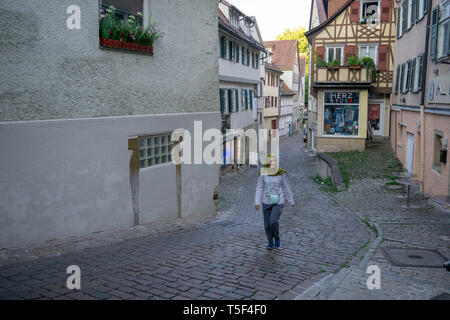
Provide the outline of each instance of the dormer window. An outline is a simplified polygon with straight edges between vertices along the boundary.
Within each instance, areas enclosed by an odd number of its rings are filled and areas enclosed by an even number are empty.
[[[232,12],[230,16],[230,21],[232,26],[237,29],[239,28],[239,17],[236,13]]]

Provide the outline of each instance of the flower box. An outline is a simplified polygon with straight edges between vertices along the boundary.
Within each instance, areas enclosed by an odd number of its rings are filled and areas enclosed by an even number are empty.
[[[140,44],[131,42],[123,42],[119,40],[114,40],[110,39],[100,38],[100,46],[106,48],[116,48],[131,51],[149,53],[153,53],[153,46],[149,45]]]
[[[122,48],[122,43],[120,40],[116,40],[110,39],[100,38],[100,44],[102,47],[117,48]]]
[[[349,68],[350,69],[361,69],[361,65],[352,65],[348,66]]]

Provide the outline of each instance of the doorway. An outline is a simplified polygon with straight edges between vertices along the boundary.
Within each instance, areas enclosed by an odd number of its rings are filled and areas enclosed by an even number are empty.
[[[385,113],[384,102],[380,101],[369,101],[368,108],[368,120],[372,129],[374,135],[379,136],[384,136],[385,126],[384,124],[385,120]]]
[[[408,133],[407,153],[406,166],[406,168],[409,174],[412,175],[413,168],[414,148],[414,134]]]

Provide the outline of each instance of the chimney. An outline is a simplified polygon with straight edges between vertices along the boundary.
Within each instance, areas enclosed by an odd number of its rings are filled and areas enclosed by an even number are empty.
[[[334,14],[345,5],[348,1],[349,0],[327,0],[323,2],[328,2],[327,9],[327,18],[331,17]]]

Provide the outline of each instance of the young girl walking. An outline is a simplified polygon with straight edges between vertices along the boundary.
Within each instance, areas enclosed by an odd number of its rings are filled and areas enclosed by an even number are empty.
[[[283,209],[285,201],[286,199],[293,207],[294,201],[292,191],[287,176],[287,172],[283,169],[279,168],[276,156],[268,154],[264,165],[258,179],[255,195],[255,208],[258,212],[262,201],[264,220],[264,226],[268,241],[267,249],[280,248],[279,223],[279,219]]]

